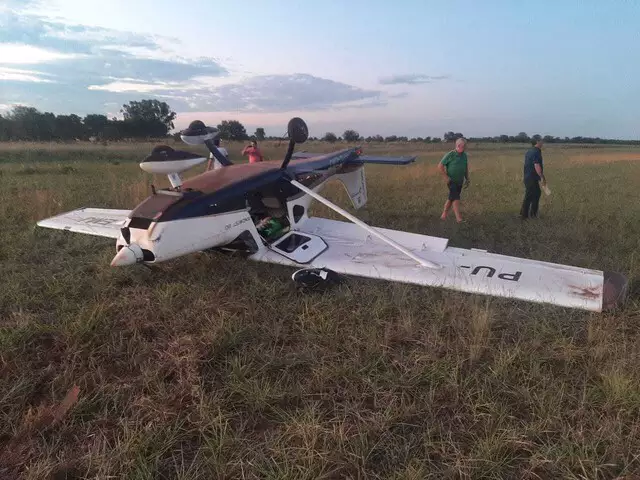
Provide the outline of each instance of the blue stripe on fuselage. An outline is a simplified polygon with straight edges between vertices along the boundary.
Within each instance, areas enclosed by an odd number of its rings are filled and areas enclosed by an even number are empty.
[[[301,193],[289,182],[288,178],[295,178],[306,186],[318,180],[317,178],[306,178],[305,174],[316,172],[324,178],[331,175],[343,165],[349,161],[357,158],[356,147],[289,164],[287,168],[283,170],[279,169],[257,174],[249,178],[241,180],[212,193],[183,199],[170,206],[157,221],[161,222],[221,214],[246,208],[246,200],[252,192],[259,192],[266,196],[274,196],[286,199]]]

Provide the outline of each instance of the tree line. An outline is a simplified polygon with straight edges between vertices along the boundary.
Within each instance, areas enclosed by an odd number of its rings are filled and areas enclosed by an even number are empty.
[[[174,128],[173,122],[176,116],[167,103],[154,100],[131,101],[120,109],[123,119],[109,118],[105,115],[99,114],[89,114],[82,118],[76,114],[64,115],[56,115],[50,112],[41,112],[34,107],[17,105],[5,116],[0,115],[0,141],[62,141],[95,139],[110,140],[119,140],[129,138],[159,138],[166,137],[170,129]]]
[[[89,114],[83,117],[74,114],[66,115],[56,115],[50,112],[40,112],[37,108],[19,105],[15,106],[8,114],[0,115],[0,141],[60,141],[91,140],[158,139],[173,136],[176,141],[180,141],[178,132],[170,133],[174,128],[175,113],[167,103],[156,100],[147,99],[124,104],[121,109],[122,119],[110,118],[102,114]],[[352,129],[346,129],[340,137],[333,132],[327,132],[321,137],[309,137],[309,140],[318,140],[331,143],[340,142],[415,142],[430,143],[453,142],[464,135],[459,132],[448,131],[441,137],[412,137],[391,135],[385,137],[378,135],[364,137]],[[244,125],[237,120],[224,120],[217,125],[222,139],[234,141],[257,140],[277,140],[283,137],[267,136],[263,127],[257,128],[253,134],[249,135]],[[640,145],[640,140],[627,140],[577,136],[573,137],[560,137],[547,135],[542,138],[547,143],[610,144],[627,144]],[[503,135],[480,137],[466,137],[468,141],[479,143],[528,143],[532,138],[525,132],[521,132],[516,135]]]

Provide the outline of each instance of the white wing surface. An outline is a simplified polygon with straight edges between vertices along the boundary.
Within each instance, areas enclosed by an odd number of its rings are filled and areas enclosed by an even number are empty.
[[[420,266],[413,260],[354,224],[315,217],[311,217],[301,225],[299,232],[320,236],[328,247],[307,264],[302,265],[294,261],[295,255],[285,256],[273,249],[264,249],[251,256],[252,260],[302,267],[328,268],[338,273],[450,289],[464,292],[510,298],[599,312],[603,310],[603,298],[610,296],[604,289],[608,274],[600,271],[495,254],[480,250],[449,247],[446,239],[386,229],[378,229],[416,255],[444,267],[437,269]],[[627,289],[625,284],[610,287],[619,294]]]
[[[95,208],[81,208],[39,221],[37,225],[41,227],[64,230],[98,236],[117,239],[120,234],[120,229],[127,221],[130,210],[107,209]]]

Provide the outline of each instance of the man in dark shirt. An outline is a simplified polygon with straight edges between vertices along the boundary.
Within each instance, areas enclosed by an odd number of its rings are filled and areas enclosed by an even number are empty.
[[[540,182],[546,186],[546,180],[543,173],[543,161],[541,151],[543,140],[539,135],[535,135],[532,139],[532,147],[525,153],[524,170],[524,176],[525,194],[520,213],[521,219],[536,218],[538,214],[539,201],[541,194]]]

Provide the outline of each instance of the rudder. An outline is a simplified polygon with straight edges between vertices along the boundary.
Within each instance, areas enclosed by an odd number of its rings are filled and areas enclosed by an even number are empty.
[[[358,168],[347,173],[337,174],[336,178],[341,181],[344,186],[355,209],[359,209],[367,203],[368,198],[367,193],[366,180],[364,170],[364,164]]]

